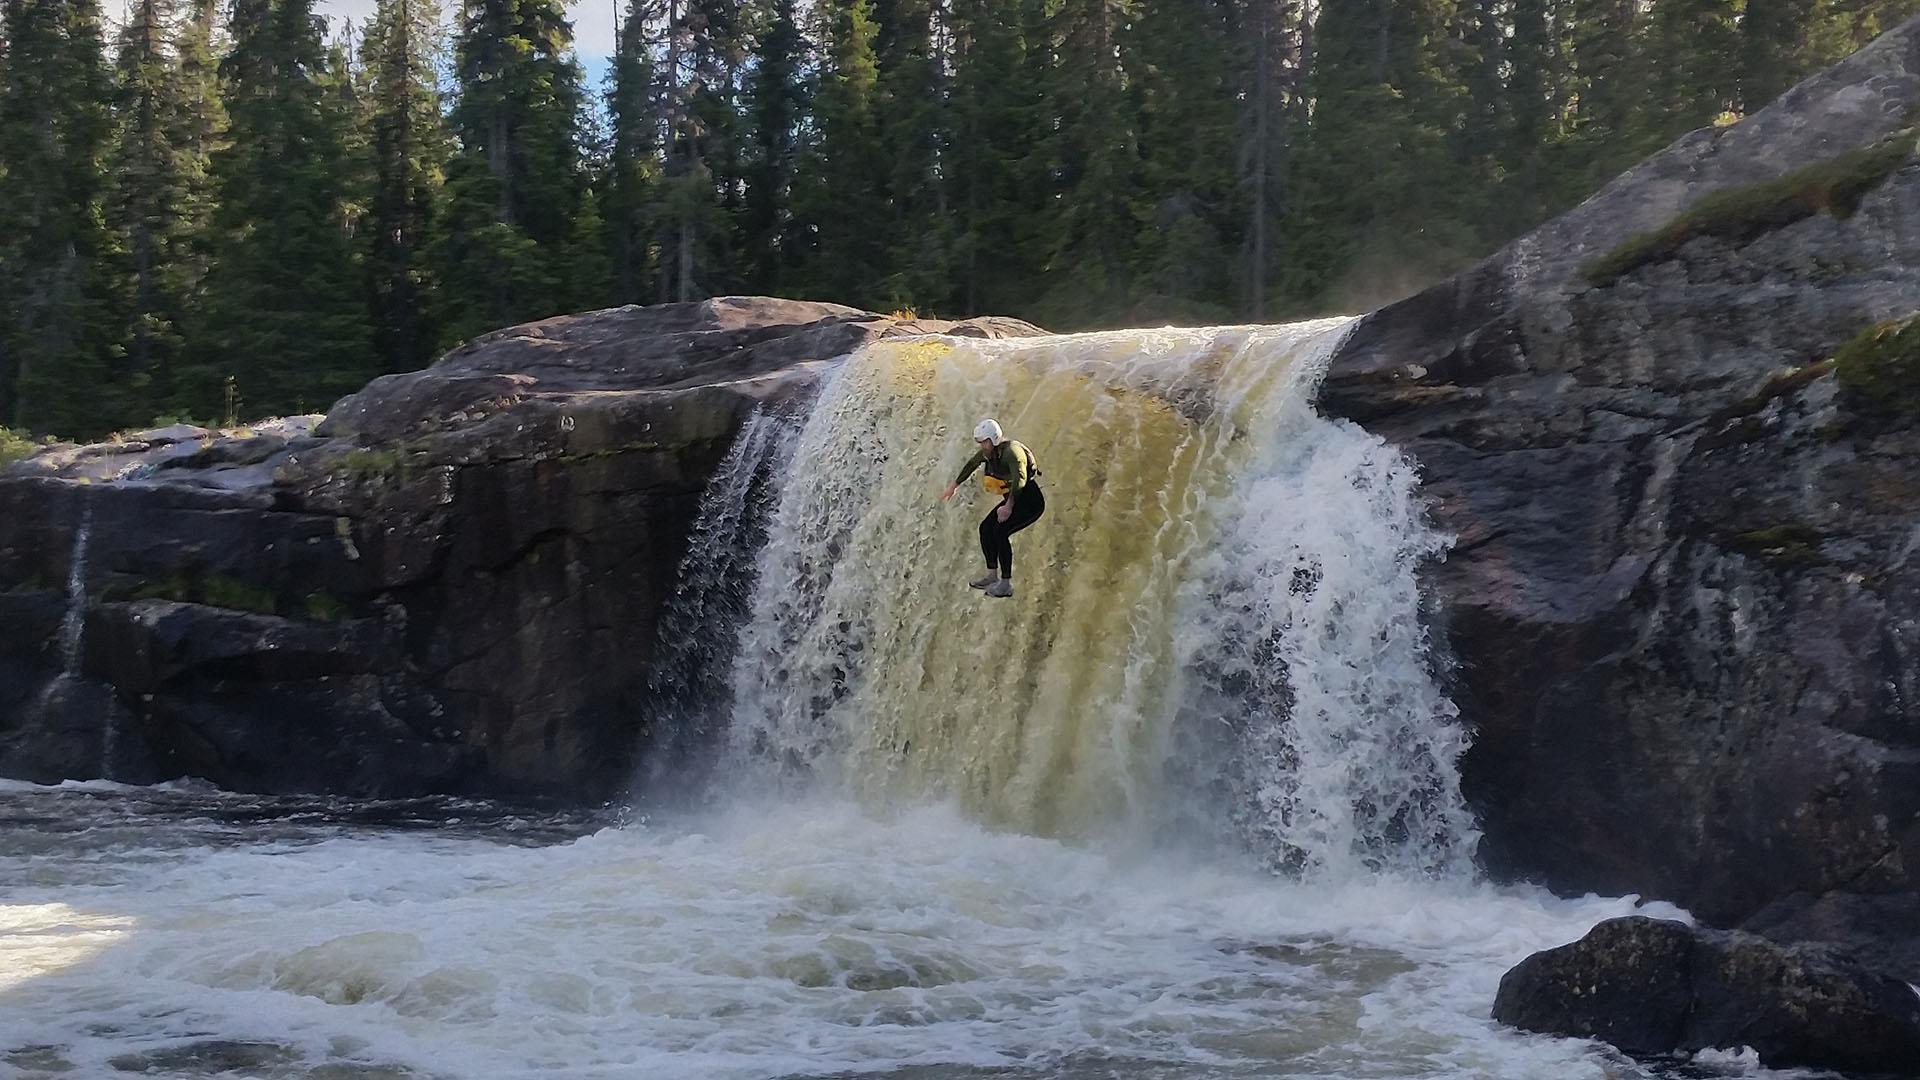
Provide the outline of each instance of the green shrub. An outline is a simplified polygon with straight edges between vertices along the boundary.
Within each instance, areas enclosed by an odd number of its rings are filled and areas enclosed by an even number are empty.
[[[25,458],[39,448],[38,444],[23,433],[0,427],[0,467]]]
[[[1687,242],[1705,235],[1739,241],[1749,239],[1823,211],[1843,220],[1856,212],[1867,194],[1916,157],[1916,131],[1911,127],[1878,142],[1769,180],[1716,192],[1705,197],[1656,230],[1635,235],[1584,269],[1586,280],[1595,287],[1608,285],[1636,268],[1672,257]]]
[[[1858,411],[1888,414],[1920,414],[1920,315],[1905,319],[1887,321],[1868,328],[1839,347],[1834,356],[1834,370],[1845,402]]]

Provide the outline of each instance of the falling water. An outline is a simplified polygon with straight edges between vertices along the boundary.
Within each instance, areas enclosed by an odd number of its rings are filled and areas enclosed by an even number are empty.
[[[51,710],[63,703],[79,676],[83,652],[84,625],[87,601],[86,586],[87,559],[94,516],[93,503],[82,497],[79,523],[75,529],[66,582],[66,606],[57,640],[62,668],[40,692],[31,713],[44,719]],[[117,735],[109,713],[103,721],[99,776],[110,779],[115,758]]]
[[[642,794],[687,797],[699,783],[697,761],[726,715],[729,691],[728,671],[753,590],[756,555],[765,542],[768,517],[778,492],[778,480],[791,460],[799,420],[782,412],[759,410],[750,415],[708,484],[676,580],[675,592],[663,610],[654,657],[647,672],[648,710],[642,721],[650,743],[638,785]]]
[[[1465,742],[1452,707],[1431,680],[1414,573],[1445,544],[1422,523],[1411,466],[1376,437],[1316,415],[1310,396],[1347,322],[1330,320],[1283,327],[1110,333],[1035,340],[878,343],[853,356],[807,422],[771,531],[734,676],[734,751],[751,768],[897,805],[950,797],[992,825],[1071,839],[1148,833],[1185,795],[1170,778],[1182,726],[1212,725],[1232,743],[1213,773],[1182,782],[1235,795],[1212,810],[1274,861],[1308,873],[1465,870],[1474,833],[1453,766]],[[978,558],[973,519],[991,504],[970,490],[959,506],[942,506],[935,495],[971,448],[970,427],[988,414],[1038,453],[1049,514],[1016,540],[1016,598],[998,602],[964,588]]]
[[[61,626],[59,641],[62,660],[62,677],[70,679],[78,674],[82,651],[86,597],[86,566],[94,515],[92,502],[83,499],[80,522],[75,533],[66,585],[67,605]]]

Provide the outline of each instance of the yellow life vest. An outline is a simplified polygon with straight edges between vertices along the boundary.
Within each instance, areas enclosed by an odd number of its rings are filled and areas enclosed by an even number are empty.
[[[981,470],[983,488],[988,494],[998,497],[1007,496],[1009,489],[1009,481],[990,475],[983,466]],[[1025,444],[1010,440],[1008,444],[1014,448],[1016,453],[1023,453],[1026,457],[1029,473],[1029,482],[1040,475],[1036,460],[1032,452]]]

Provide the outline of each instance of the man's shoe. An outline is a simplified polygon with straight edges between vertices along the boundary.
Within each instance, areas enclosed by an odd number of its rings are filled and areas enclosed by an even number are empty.
[[[994,583],[1000,580],[997,572],[990,571],[985,575],[969,583],[971,588],[984,590],[988,590]]]
[[[986,594],[993,597],[1002,598],[1010,598],[1013,594],[1013,587],[1010,580],[998,578],[985,587]]]

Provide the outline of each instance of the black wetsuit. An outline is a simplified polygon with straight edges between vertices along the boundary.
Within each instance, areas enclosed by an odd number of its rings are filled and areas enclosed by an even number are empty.
[[[1045,510],[1045,501],[1037,481],[1038,471],[1032,453],[1022,444],[1009,441],[995,446],[990,453],[978,453],[965,465],[955,484],[964,483],[975,470],[983,466],[988,475],[1007,484],[1010,492],[981,522],[979,531],[983,555],[990,570],[996,568],[1004,579],[1012,580],[1013,563],[1010,536],[1039,520]],[[1000,522],[998,515],[1000,505],[1012,505],[1008,521]]]
[[[1023,486],[1018,495],[1011,497],[1012,511],[1006,522],[999,521],[997,505],[980,523],[980,536],[982,550],[989,567],[997,566],[1002,577],[1011,581],[1013,574],[1013,558],[1010,536],[1037,521],[1045,512],[1045,499],[1037,483],[1030,482]]]

